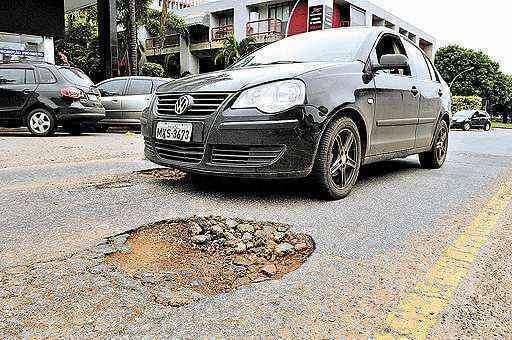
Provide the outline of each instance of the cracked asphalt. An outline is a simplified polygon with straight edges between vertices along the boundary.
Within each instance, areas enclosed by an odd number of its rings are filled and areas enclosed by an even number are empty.
[[[0,270],[6,272],[17,266],[31,265],[82,252],[100,243],[106,238],[152,222],[195,215],[221,215],[226,217],[279,222],[293,225],[296,231],[311,235],[316,243],[316,251],[301,268],[280,280],[256,284],[232,293],[208,298],[181,308],[161,308],[151,304],[141,306],[141,318],[132,319],[128,327],[123,327],[121,312],[126,301],[114,300],[100,312],[108,314],[118,328],[85,329],[75,334],[70,327],[64,334],[89,337],[140,336],[196,338],[210,336],[236,337],[257,336],[290,338],[365,337],[389,332],[385,318],[442,255],[443,251],[474,219],[488,200],[512,177],[512,131],[494,130],[488,133],[452,131],[447,163],[441,170],[421,170],[416,157],[373,165],[363,169],[359,182],[350,198],[336,202],[319,201],[311,191],[315,190],[306,181],[243,181],[234,179],[194,178],[178,181],[153,180],[141,177],[135,172],[158,167],[143,159],[141,135],[134,134],[89,134],[78,137],[59,135],[53,138],[35,139],[22,132],[0,132],[0,240]],[[450,302],[430,334],[434,337],[450,336],[465,338],[493,335],[506,338],[512,336],[510,317],[503,309],[512,307],[512,302],[504,290],[510,290],[510,243],[504,230],[510,229],[509,215],[504,215]],[[500,280],[489,288],[490,272],[501,272]],[[20,323],[22,334],[31,335],[31,327]],[[499,262],[492,263],[496,253],[501,254]],[[504,293],[492,295],[493,288]],[[63,303],[61,309],[73,308]]]

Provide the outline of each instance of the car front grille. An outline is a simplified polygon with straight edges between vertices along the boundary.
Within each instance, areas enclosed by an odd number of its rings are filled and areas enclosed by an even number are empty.
[[[200,143],[191,143],[171,142],[155,141],[155,150],[159,157],[167,160],[187,163],[196,164],[200,163],[202,159],[204,154],[205,148],[204,144]]]
[[[197,92],[195,93],[161,93],[157,94],[158,101],[157,106],[157,113],[160,115],[176,115],[175,108],[175,104],[180,97],[184,95],[189,95],[193,98],[194,102],[184,115],[201,116],[206,116],[215,113],[231,94],[226,92]]]
[[[213,145],[211,163],[215,165],[230,166],[265,166],[269,165],[275,161],[280,157],[284,150],[284,146],[244,146],[222,145]]]

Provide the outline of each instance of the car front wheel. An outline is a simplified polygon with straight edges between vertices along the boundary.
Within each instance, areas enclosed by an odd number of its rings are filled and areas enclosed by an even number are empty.
[[[461,128],[465,131],[470,131],[471,127],[470,123],[468,122],[467,122],[463,124],[463,128]]]
[[[447,123],[443,119],[438,125],[436,133],[434,137],[434,142],[431,150],[428,152],[420,154],[419,157],[420,163],[423,168],[432,169],[437,169],[441,168],[444,164],[447,156],[449,136],[449,131]]]
[[[56,129],[56,122],[55,118],[52,113],[46,110],[42,109],[35,109],[28,114],[27,121],[27,126],[32,135],[39,136],[48,136],[53,135]]]
[[[362,155],[361,138],[357,126],[352,119],[346,117],[342,117],[330,123],[321,139],[312,175],[318,184],[323,197],[327,199],[335,200],[344,198],[350,194],[359,176],[362,159]]]
[[[486,131],[490,131],[491,129],[491,123],[487,122],[485,126],[484,125],[484,130]]]

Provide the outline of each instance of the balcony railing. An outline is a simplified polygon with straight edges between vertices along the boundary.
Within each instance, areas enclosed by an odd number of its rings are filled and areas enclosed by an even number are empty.
[[[149,49],[166,48],[179,46],[180,44],[180,35],[178,34],[171,34],[166,36],[163,42],[158,41],[156,38],[150,38],[146,40],[146,48]]]
[[[216,41],[223,40],[229,36],[234,34],[234,26],[232,25],[228,25],[224,26],[216,27],[212,28],[212,41]]]
[[[278,19],[271,18],[262,20],[248,22],[246,28],[246,32],[248,36],[267,35],[274,35],[283,36],[283,30],[284,30],[282,21]]]

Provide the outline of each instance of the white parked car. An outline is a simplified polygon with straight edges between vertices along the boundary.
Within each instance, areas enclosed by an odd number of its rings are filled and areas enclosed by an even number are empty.
[[[142,112],[149,104],[152,95],[160,85],[164,84],[172,80],[167,78],[159,78],[136,76],[130,77],[119,77],[106,80],[96,85],[101,94],[101,102],[106,111],[106,118],[97,123],[103,127],[118,125],[128,126],[129,125],[140,126],[140,120]]]

